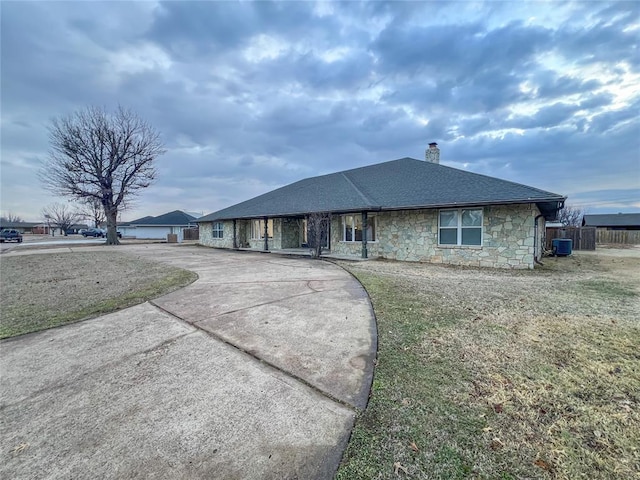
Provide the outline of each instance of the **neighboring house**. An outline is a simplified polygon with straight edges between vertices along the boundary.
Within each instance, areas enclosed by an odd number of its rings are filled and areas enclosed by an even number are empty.
[[[39,225],[43,225],[41,223],[27,222],[7,222],[0,219],[0,230],[5,229],[14,229],[22,233],[34,233],[34,229],[37,230]]]
[[[182,241],[183,235],[183,230],[198,227],[195,222],[196,218],[180,210],[176,210],[156,217],[150,216],[145,217],[126,223],[122,223],[118,225],[118,229],[122,234],[123,237],[131,237],[139,239],[167,239],[168,234],[178,234],[178,241]]]
[[[68,229],[67,230],[67,234],[77,234],[82,230],[88,229],[89,227],[88,225],[84,224],[74,224]]]
[[[4,222],[0,221],[0,229],[13,229],[17,230],[21,233],[46,234],[50,234],[51,232],[55,232],[55,234],[65,234],[61,230],[52,223],[48,225],[41,222]],[[66,231],[69,234],[77,233],[81,229],[85,229],[89,226],[82,224],[76,224]]]
[[[545,220],[554,220],[566,197],[516,183],[440,165],[437,144],[431,144],[426,153],[427,161],[406,158],[302,180],[198,219],[201,244],[214,247],[271,250],[299,248],[306,245],[308,214],[315,212],[331,212],[328,248],[332,254],[461,265],[512,268],[532,268],[542,252]]]
[[[619,213],[615,214],[592,214],[583,216],[582,225],[584,227],[596,227],[597,229],[612,230],[640,230],[640,213]]]

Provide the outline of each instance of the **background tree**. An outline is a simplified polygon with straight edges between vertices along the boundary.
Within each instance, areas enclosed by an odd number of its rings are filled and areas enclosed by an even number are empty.
[[[557,221],[562,223],[565,226],[573,226],[578,227],[582,225],[582,221],[584,214],[584,210],[570,205],[565,205],[564,208],[559,211],[557,217]]]
[[[136,194],[140,189],[148,187],[156,177],[153,161],[165,152],[159,133],[130,110],[119,107],[112,115],[97,107],[88,107],[71,115],[54,119],[49,127],[49,135],[51,148],[48,161],[40,172],[40,177],[45,187],[54,193],[84,201],[92,198],[97,200],[103,208],[107,224],[107,244],[117,244],[116,224],[119,208],[123,207],[127,198]]]
[[[77,212],[66,204],[54,203],[44,208],[43,208],[41,213],[43,217],[47,219],[50,224],[60,229],[62,234],[67,235],[67,231],[75,224],[79,221],[79,216]]]
[[[4,223],[20,223],[24,221],[21,217],[10,212],[8,212],[0,216],[0,220]]]
[[[307,243],[312,250],[311,252],[313,258],[318,258],[322,255],[322,250],[327,244],[328,235],[331,216],[329,213],[321,212],[313,212],[307,218]]]
[[[88,197],[83,201],[81,206],[78,211],[79,217],[89,220],[93,227],[99,227],[106,219],[105,215],[104,210],[101,203],[97,198],[93,197]]]

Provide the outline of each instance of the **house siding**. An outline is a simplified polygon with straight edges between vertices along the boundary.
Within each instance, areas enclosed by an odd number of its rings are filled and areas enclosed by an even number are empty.
[[[404,261],[415,261],[455,265],[517,269],[532,269],[534,265],[534,247],[540,254],[543,243],[544,220],[539,224],[538,241],[534,243],[535,229],[535,218],[540,212],[534,203],[517,205],[487,206],[483,208],[483,246],[438,246],[438,209],[409,210],[377,213],[377,241],[367,243],[368,256]],[[269,239],[269,250],[300,247],[300,222],[295,218],[274,219],[274,237]],[[331,254],[361,257],[362,252],[362,242],[342,242],[342,216],[334,215],[331,222]],[[224,239],[212,239],[213,223],[200,223],[200,243],[209,247],[233,248],[233,221],[224,221]],[[250,220],[237,220],[238,246],[263,250],[264,240],[250,240]]]
[[[288,218],[280,219],[281,225],[281,248],[285,249],[288,248],[297,248],[301,246],[301,235],[302,219]]]
[[[299,223],[297,219],[285,219],[273,219],[273,237],[268,239],[269,249],[296,248],[300,246],[300,242]],[[224,230],[223,239],[213,238],[212,234],[213,228],[213,222],[204,222],[200,224],[200,238],[199,242],[201,245],[222,248],[233,248],[233,221],[224,221]],[[236,224],[237,246],[241,248],[264,249],[264,239],[251,239],[251,220],[237,220]]]
[[[207,246],[221,248],[233,248],[233,221],[225,221],[223,224],[223,238],[213,238],[213,222],[200,223],[199,227],[199,244]]]
[[[150,226],[136,226],[133,235],[138,239],[162,239],[166,240],[168,234],[173,233],[179,233],[177,229],[178,227],[173,228],[168,226],[160,226],[156,227]]]
[[[377,242],[367,242],[368,256],[404,261],[417,261],[456,265],[507,268],[534,268],[534,220],[539,211],[533,203],[524,205],[488,206],[483,208],[483,246],[438,247],[438,209],[426,210],[383,212],[377,214]],[[342,242],[342,217],[334,217],[332,224],[332,254],[361,256],[362,246],[360,242]]]

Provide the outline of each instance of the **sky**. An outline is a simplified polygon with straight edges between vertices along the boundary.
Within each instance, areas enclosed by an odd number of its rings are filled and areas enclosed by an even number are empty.
[[[422,158],[429,142],[439,143],[441,164],[522,183],[567,196],[567,203],[591,213],[639,212],[640,204],[640,2],[523,2],[519,1],[455,2],[122,2],[16,2],[0,1],[1,53],[0,212],[18,215],[27,221],[40,221],[43,207],[62,200],[43,189],[37,174],[49,156],[48,130],[51,120],[90,106],[130,108],[159,131],[168,152],[157,159],[158,179],[132,202],[119,218],[124,221],[179,209],[207,214],[301,179],[405,157]]]

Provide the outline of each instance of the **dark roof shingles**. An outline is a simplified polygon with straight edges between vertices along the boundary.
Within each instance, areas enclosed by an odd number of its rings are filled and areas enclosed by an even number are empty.
[[[251,199],[199,218],[198,222],[239,218],[297,215],[313,212],[338,212],[368,210],[385,210],[409,208],[530,202],[563,201],[563,196],[524,185],[411,158],[404,158],[396,160],[302,180]]]
[[[583,226],[606,227],[619,227],[640,226],[640,213],[619,213],[615,214],[591,214],[583,216]]]
[[[178,226],[187,225],[195,223],[196,218],[180,210],[176,210],[156,217],[148,216],[132,221],[127,225],[150,226],[170,226],[168,225]]]

